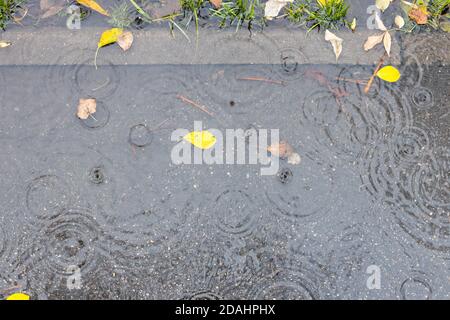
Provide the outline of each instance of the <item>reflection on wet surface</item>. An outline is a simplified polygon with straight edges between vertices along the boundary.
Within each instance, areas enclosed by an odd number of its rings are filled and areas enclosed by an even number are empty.
[[[396,84],[375,83],[367,96],[360,85],[347,79],[368,79],[373,68],[356,65],[309,65],[297,49],[283,49],[279,65],[100,66],[99,70],[74,58],[74,65],[37,67],[30,66],[0,67],[3,88],[1,92],[0,143],[1,204],[0,229],[0,291],[16,286],[38,298],[167,298],[212,299],[233,298],[270,299],[377,298],[428,299],[449,298],[450,218],[450,167],[448,114],[450,71],[446,66],[421,64],[415,56],[414,48],[406,48],[401,66],[402,80]],[[259,165],[173,165],[170,160],[172,131],[178,128],[192,129],[195,120],[201,120],[205,128],[227,129],[276,128],[301,156],[302,162],[296,166],[281,160],[279,174],[272,176],[259,176]],[[91,96],[98,100],[96,116],[83,121],[75,117],[77,100]],[[381,289],[368,290],[366,268],[375,265],[381,269]],[[81,272],[82,289],[69,290],[66,286],[75,266]],[[206,106],[213,117],[179,100],[181,95]],[[308,74],[325,75],[331,86],[324,86]],[[245,81],[246,77],[258,77],[275,81]]]

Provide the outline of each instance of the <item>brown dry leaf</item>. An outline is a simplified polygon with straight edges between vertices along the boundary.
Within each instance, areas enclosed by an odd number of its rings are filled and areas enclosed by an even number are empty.
[[[325,40],[330,42],[332,44],[333,50],[335,54],[336,58],[336,63],[342,51],[342,47],[343,39],[342,39],[338,37],[334,34],[328,30],[326,30],[325,35]]]
[[[383,31],[387,31],[387,29],[383,22],[378,14],[376,14],[375,17],[375,24],[377,29]]]
[[[209,1],[214,7],[215,8],[217,9],[221,7],[222,5],[222,0],[209,0]]]
[[[43,14],[41,15],[41,19],[45,19],[53,16],[57,14],[64,9],[65,4],[65,0],[41,0],[40,3],[40,7]]]
[[[293,3],[295,1],[293,0],[270,0],[265,3],[264,16],[267,20],[271,20],[279,15],[280,10],[284,7],[289,3]]]
[[[385,34],[383,32],[383,34],[371,36],[370,35],[364,45],[364,50],[367,51],[373,48],[382,42]]]
[[[90,98],[88,99],[80,99],[77,111],[77,116],[81,119],[87,119],[88,117],[96,112],[96,99]]]
[[[283,159],[290,157],[294,152],[293,148],[285,141],[282,141],[278,144],[274,144],[269,146],[267,149],[271,154],[280,158]]]
[[[390,55],[392,39],[391,36],[388,31],[386,31],[383,38],[383,43],[387,54],[388,54],[389,57]]]
[[[428,20],[428,16],[426,12],[425,12],[420,8],[414,8],[410,10],[408,14],[409,18],[416,22],[418,25],[422,25],[427,24]]]
[[[125,51],[129,50],[131,47],[133,43],[134,38],[132,33],[130,31],[126,31],[119,35],[117,39],[117,44]]]

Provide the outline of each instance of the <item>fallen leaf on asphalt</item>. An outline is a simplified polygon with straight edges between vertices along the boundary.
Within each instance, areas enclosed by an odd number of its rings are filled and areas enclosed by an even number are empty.
[[[350,25],[350,29],[352,30],[353,33],[356,29],[357,24],[357,20],[358,19],[354,18],[351,23]]]
[[[392,1],[393,0],[376,0],[376,2],[375,4],[377,8],[384,12],[389,6]]]
[[[96,112],[96,99],[90,98],[88,99],[80,99],[77,111],[77,115],[79,118],[84,120],[88,118],[88,117]]]
[[[379,15],[377,13],[375,16],[375,25],[377,29],[383,31],[387,31],[387,29],[384,24]]]
[[[41,0],[40,3],[40,8],[43,13],[41,16],[41,19],[45,19],[53,16],[57,14],[63,10],[65,6],[65,0]]]
[[[385,81],[390,82],[396,82],[400,79],[401,75],[399,71],[399,70],[392,66],[386,66],[382,68],[376,73],[376,76]]]
[[[328,30],[326,30],[325,35],[325,40],[330,42],[331,43],[336,57],[336,61],[337,61],[342,51],[342,47],[343,39],[342,39],[338,37],[334,34]]]
[[[428,20],[428,15],[426,11],[426,8],[424,9],[421,7],[417,8],[414,8],[409,11],[408,15],[411,20],[415,21],[418,25],[422,25],[427,24]]]
[[[384,32],[383,34],[371,36],[369,36],[364,45],[364,50],[367,51],[373,48],[382,42],[384,37]]]
[[[117,39],[117,44],[125,51],[129,50],[131,47],[134,40],[133,34],[129,31],[127,31],[120,34]]]
[[[208,149],[212,147],[216,142],[216,137],[208,131],[207,130],[205,131],[194,131],[187,134],[183,137],[184,140],[192,144],[196,147],[202,149]]]
[[[6,300],[30,300],[30,298],[27,294],[21,293],[15,293],[11,295],[6,298]]]
[[[98,43],[98,48],[117,42],[119,35],[121,35],[123,33],[123,29],[119,28],[113,28],[103,32],[100,39]]]
[[[264,17],[269,20],[270,20],[275,17],[277,17],[281,9],[289,3],[291,3],[295,0],[270,0],[266,2],[265,7]]]
[[[7,41],[0,41],[0,48],[4,48],[8,47],[12,45],[12,43]]]
[[[392,39],[391,36],[388,31],[386,31],[383,38],[383,43],[387,54],[388,54],[389,57],[390,55]]]
[[[405,24],[405,22],[402,16],[398,15],[397,15],[394,20],[395,24],[399,29],[403,28],[403,27]]]
[[[108,16],[109,16],[109,13],[96,2],[97,1],[91,0],[76,0],[78,3],[91,9],[103,15]]]
[[[103,32],[98,43],[98,46],[95,54],[94,63],[97,70],[97,58],[100,47],[101,48],[107,45],[114,43],[118,41],[118,37],[123,33],[123,29],[119,28],[112,28]]]
[[[215,8],[217,9],[221,7],[222,5],[222,0],[209,0],[209,1],[214,7]]]
[[[294,153],[294,149],[285,141],[282,141],[278,144],[274,144],[267,147],[267,151],[269,152],[274,156],[284,159],[289,157]]]

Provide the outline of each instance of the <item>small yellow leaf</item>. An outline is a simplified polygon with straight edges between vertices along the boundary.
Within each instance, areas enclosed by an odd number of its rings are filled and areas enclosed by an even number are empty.
[[[113,28],[107,30],[103,32],[100,39],[98,43],[98,47],[96,51],[94,61],[95,67],[97,70],[97,59],[98,53],[100,48],[113,43],[117,42],[119,37],[123,32],[123,29],[119,28]]]
[[[350,29],[354,32],[356,29],[357,24],[357,20],[358,19],[354,18],[351,23],[350,25]]]
[[[98,48],[100,48],[109,44],[111,44],[117,42],[119,35],[121,35],[123,33],[123,29],[119,28],[111,28],[113,29],[106,30],[106,31],[102,33],[100,40],[98,43]]]
[[[30,300],[30,298],[27,294],[21,293],[15,293],[11,295],[6,298],[6,300]]]
[[[87,7],[103,15],[108,16],[109,16],[109,13],[99,5],[96,1],[92,0],[77,0],[78,3]]]
[[[12,43],[7,41],[0,41],[0,48],[4,48],[8,47],[12,45]]]
[[[388,82],[396,82],[400,79],[401,75],[399,71],[399,70],[392,66],[386,66],[379,70],[376,75],[381,79]]]
[[[193,131],[184,136],[183,139],[188,142],[192,144],[196,147],[202,149],[208,149],[212,147],[216,142],[216,137],[208,131]]]

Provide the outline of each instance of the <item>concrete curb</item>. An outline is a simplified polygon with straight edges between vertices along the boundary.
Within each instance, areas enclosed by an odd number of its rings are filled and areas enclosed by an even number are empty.
[[[157,28],[143,31],[133,31],[135,38],[133,46],[128,52],[122,52],[117,45],[101,48],[97,64],[132,65],[173,64],[279,64],[284,61],[302,64],[332,64],[336,63],[330,43],[324,40],[323,33],[312,32],[308,34],[304,30],[284,28],[267,29],[262,32],[254,32],[251,38],[248,30],[242,30],[237,33],[230,30],[201,30],[197,42],[195,32],[189,32],[190,42],[179,32],[175,30],[175,40],[170,34],[168,28]],[[98,40],[104,28],[86,28],[75,31],[54,27],[36,29],[28,28],[4,32],[1,39],[13,42],[12,46],[0,50],[0,65],[61,65],[85,63],[94,64],[94,54]],[[365,53],[362,47],[367,37],[376,32],[364,30],[355,33],[345,32],[335,32],[338,36],[344,39],[343,51],[338,61],[339,64],[353,64],[372,65],[378,61],[383,52],[382,46]],[[394,36],[390,64],[400,64],[400,47]]]

